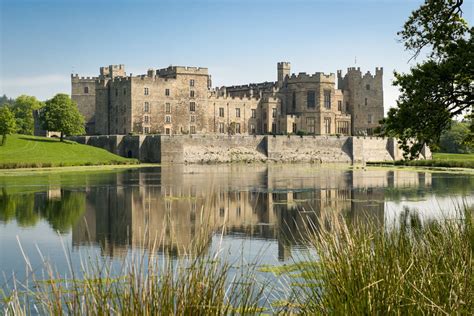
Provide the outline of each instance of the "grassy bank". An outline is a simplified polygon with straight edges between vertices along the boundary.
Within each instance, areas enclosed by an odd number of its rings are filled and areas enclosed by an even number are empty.
[[[432,159],[428,160],[415,160],[409,161],[401,160],[393,162],[372,162],[366,163],[369,165],[390,165],[403,166],[426,167],[456,168],[474,168],[474,154],[461,154],[439,153],[433,153]]]
[[[11,135],[7,137],[7,142],[4,146],[0,146],[0,169],[25,168],[39,168],[52,167],[75,166],[110,165],[127,164],[135,164],[138,162],[134,159],[129,159],[118,156],[99,148],[75,143],[67,141],[61,143],[58,139],[23,135]]]
[[[18,281],[0,296],[0,311],[9,314],[29,314],[32,305],[42,314],[70,314],[175,315],[212,315],[269,313],[317,315],[378,314],[470,314],[474,307],[474,274],[473,268],[474,234],[472,210],[465,210],[462,219],[448,219],[442,222],[421,223],[418,218],[407,212],[400,219],[399,227],[393,230],[368,222],[349,227],[341,218],[326,218],[324,223],[314,223],[305,229],[306,241],[317,252],[308,252],[292,265],[262,268],[259,275],[255,265],[233,266],[219,250],[210,254],[200,242],[195,244],[193,254],[178,262],[158,257],[130,259],[124,263],[118,274],[105,264],[84,262],[83,277],[64,278],[53,273],[54,269],[46,264],[45,273],[35,272],[34,268],[28,267],[32,277],[30,282]],[[157,250],[149,246],[152,254]],[[277,284],[284,288],[275,290]]]

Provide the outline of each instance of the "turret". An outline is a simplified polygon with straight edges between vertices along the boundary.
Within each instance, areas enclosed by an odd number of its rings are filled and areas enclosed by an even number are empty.
[[[287,76],[290,76],[291,72],[291,66],[290,62],[278,62],[277,65],[277,74],[278,82],[280,83],[284,81]]]

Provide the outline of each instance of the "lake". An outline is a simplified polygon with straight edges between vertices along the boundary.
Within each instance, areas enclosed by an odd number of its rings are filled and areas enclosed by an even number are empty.
[[[323,223],[325,217],[337,214],[354,223],[372,221],[392,230],[410,213],[423,222],[443,217],[458,217],[457,208],[474,205],[474,173],[432,172],[406,169],[370,168],[350,168],[346,166],[334,166],[283,164],[234,164],[230,165],[184,165],[70,173],[43,173],[0,177],[0,261],[1,283],[8,282],[13,273],[20,279],[24,276],[27,261],[34,269],[41,269],[44,260],[50,262],[60,274],[69,270],[67,257],[75,269],[80,269],[80,262],[88,258],[120,262],[135,251],[151,252],[160,256],[165,254],[177,259],[192,252],[198,235],[202,248],[208,251],[220,248],[230,260],[241,258],[267,265],[279,265],[297,260],[299,254],[305,251],[303,227],[317,218]]]

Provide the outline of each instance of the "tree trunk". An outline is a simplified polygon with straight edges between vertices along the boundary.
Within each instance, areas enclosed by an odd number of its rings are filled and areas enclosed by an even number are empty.
[[[63,142],[63,132],[61,132],[60,135],[60,142]]]
[[[7,138],[6,134],[4,134],[2,135],[2,139],[1,146],[2,146],[6,144],[6,136]]]

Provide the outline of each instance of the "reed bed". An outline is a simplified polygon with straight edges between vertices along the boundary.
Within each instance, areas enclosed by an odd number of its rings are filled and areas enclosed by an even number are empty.
[[[211,252],[205,245],[209,238],[192,246],[193,251],[177,260],[165,255],[155,256],[156,250],[154,245],[137,255],[124,260],[119,270],[98,259],[89,259],[83,263],[80,275],[71,268],[68,277],[59,276],[47,262],[40,273],[29,267],[30,277],[28,281],[13,280],[12,287],[0,294],[0,313],[8,315],[50,314],[59,315],[249,315],[265,313],[318,315],[323,314],[471,314],[473,310],[474,284],[473,266],[474,234],[472,211],[467,208],[459,218],[425,223],[407,213],[398,227],[391,229],[369,220],[357,223],[348,223],[339,215],[316,223],[309,221],[307,226],[294,233],[304,235],[308,246],[315,250],[306,252],[289,265],[260,268],[255,264],[244,264],[245,257],[237,267],[219,250]]]
[[[472,210],[465,209],[458,219],[448,219],[421,224],[417,216],[404,215],[398,229],[388,229],[372,222],[349,224],[340,218],[334,217],[329,225],[311,225],[308,241],[316,250],[317,256],[309,255],[296,265],[300,281],[294,283],[293,305],[298,307],[299,312],[306,314],[334,314],[338,315],[357,314],[471,314],[474,310],[474,279],[473,268],[474,234]]]

